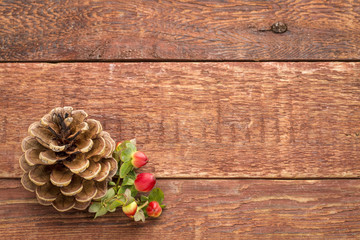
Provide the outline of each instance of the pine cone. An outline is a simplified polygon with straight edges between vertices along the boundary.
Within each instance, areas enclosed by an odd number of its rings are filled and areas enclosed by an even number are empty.
[[[117,170],[117,162],[112,156],[115,146],[114,140],[110,137],[109,133],[102,131],[102,127],[99,121],[92,119],[86,119],[88,115],[84,110],[77,110],[73,111],[72,107],[65,107],[63,108],[56,108],[46,115],[38,122],[31,124],[28,130],[30,136],[26,137],[22,142],[22,149],[24,153],[20,158],[20,166],[25,173],[22,177],[21,181],[25,189],[35,192],[39,203],[45,205],[51,205],[59,211],[66,211],[74,208],[80,210],[86,209],[89,205],[92,199],[99,199],[105,195],[107,190],[108,181],[113,177]]]

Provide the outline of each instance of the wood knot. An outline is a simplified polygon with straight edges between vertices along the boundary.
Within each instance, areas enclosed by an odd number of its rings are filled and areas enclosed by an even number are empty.
[[[283,33],[287,31],[287,25],[285,23],[281,22],[278,22],[274,23],[271,27],[271,31],[275,33]]]

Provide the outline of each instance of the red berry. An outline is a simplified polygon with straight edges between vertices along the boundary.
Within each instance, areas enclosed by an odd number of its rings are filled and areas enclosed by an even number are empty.
[[[131,202],[131,203],[127,205],[122,207],[123,212],[128,216],[130,217],[134,216],[137,210],[137,203],[135,201]]]
[[[136,190],[143,192],[149,192],[154,186],[156,182],[156,180],[153,174],[149,173],[141,173],[139,174],[138,174],[134,182],[134,187],[135,185]]]
[[[139,151],[138,151],[134,153],[132,158],[131,162],[134,167],[139,168],[145,165],[148,161],[148,160],[147,156],[143,153]]]
[[[162,208],[161,207],[157,201],[152,201],[152,203],[151,201],[146,209],[146,213],[147,211],[148,216],[155,217],[159,217],[162,212]]]

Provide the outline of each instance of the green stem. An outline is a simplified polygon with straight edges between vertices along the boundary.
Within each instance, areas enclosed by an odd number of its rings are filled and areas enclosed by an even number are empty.
[[[142,209],[144,207],[148,204],[148,201],[146,201],[143,205],[139,206],[138,209]]]
[[[121,177],[120,179],[120,175],[119,174],[116,184],[116,186],[115,186],[118,191],[118,189],[119,185]]]

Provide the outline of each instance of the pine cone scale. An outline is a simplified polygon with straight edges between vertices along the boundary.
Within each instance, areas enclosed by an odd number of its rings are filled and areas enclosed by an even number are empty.
[[[52,206],[57,210],[61,212],[63,212],[67,211],[71,209],[75,206],[75,198],[73,197],[65,196],[60,194],[52,203]]]
[[[89,130],[86,132],[87,138],[92,138],[100,133],[101,133],[102,129],[101,123],[99,121],[92,119],[88,119],[87,122],[89,126]]]
[[[94,197],[93,199],[96,200],[98,200],[106,195],[107,189],[107,185],[106,181],[101,181],[103,182],[96,182],[97,193]]]
[[[83,187],[82,182],[82,178],[76,175],[73,175],[73,177],[71,183],[67,186],[61,188],[60,190],[63,195],[68,196],[74,196],[80,192],[82,191]]]
[[[37,195],[36,197],[38,202],[42,205],[46,206],[50,206],[52,202],[53,201],[47,201],[41,200]]]
[[[64,187],[68,186],[71,182],[73,174],[68,168],[64,167],[58,167],[53,169],[50,175],[50,180],[53,185],[60,187]]]
[[[106,144],[105,140],[101,137],[99,137],[93,140],[94,143],[92,149],[88,152],[86,153],[86,157],[89,158],[93,156],[99,155],[103,155],[105,152],[106,148]]]
[[[80,210],[84,210],[90,205],[91,201],[85,202],[80,202],[76,201],[74,207],[74,209]]]
[[[48,165],[52,165],[56,163],[59,160],[65,159],[56,155],[54,151],[48,150],[47,150],[39,153],[38,157],[40,161],[44,164]]]
[[[29,191],[34,192],[37,186],[38,185],[36,185],[31,181],[29,177],[29,173],[27,172],[24,174],[23,175],[21,179],[21,182],[25,189]]]
[[[105,151],[103,155],[103,157],[107,157],[111,156],[113,151],[112,148],[111,141],[110,141],[106,138],[104,137],[106,143],[106,147]]]
[[[90,180],[94,178],[100,173],[101,169],[101,165],[97,162],[91,161],[90,159],[90,163],[88,168],[84,171],[79,173],[79,177],[80,176],[87,180]]]
[[[90,151],[93,145],[94,144],[92,139],[87,139],[79,138],[81,139],[77,139],[77,142],[76,140],[75,144],[77,147],[75,151],[76,152],[80,152],[85,153]]]
[[[99,182],[104,181],[109,174],[110,170],[110,166],[111,167],[109,162],[100,162],[101,168],[101,172],[100,170],[99,174],[93,179]]]
[[[42,162],[39,157],[41,150],[37,149],[27,149],[24,155],[25,159],[29,166],[33,166],[38,164],[42,164]]]
[[[32,167],[27,163],[25,156],[25,154],[23,154],[19,159],[19,163],[20,167],[24,172],[28,172],[30,171]]]
[[[54,136],[52,132],[46,128],[45,128],[38,122],[34,122],[36,123],[31,124],[28,131],[30,135],[31,136],[36,138],[39,142],[41,144],[45,147],[48,147],[51,141],[53,140]]]
[[[72,124],[69,125],[73,128],[75,127],[86,119],[88,115],[85,111],[81,110],[73,110],[71,114],[73,119]]]
[[[66,167],[70,169],[70,171],[76,174],[78,174],[84,171],[89,167],[90,163],[90,162],[88,159],[87,160],[83,154],[78,154],[76,158],[74,160],[70,161],[63,161],[63,163]]]
[[[44,185],[49,182],[50,179],[50,175],[48,175],[48,170],[45,165],[37,165],[29,171],[29,178],[35,185],[40,186]]]
[[[75,195],[75,197],[76,201],[81,202],[85,202],[89,201],[95,197],[97,193],[97,189],[95,185],[95,182],[90,180],[88,180],[83,182],[83,187],[82,191]]]
[[[52,118],[50,114],[46,114],[40,121],[40,124],[43,126],[48,128],[48,130],[55,134],[57,137],[61,137],[59,136],[60,134],[60,129],[58,125],[53,122],[52,123]]]
[[[62,143],[58,144],[60,143],[56,140],[51,140],[48,145],[50,149],[54,151],[55,152],[61,152],[65,150],[68,146],[69,145],[60,144]]]
[[[107,158],[103,161],[105,162],[109,162],[110,166],[110,169],[108,177],[112,178],[116,173],[118,169],[117,168],[117,164],[118,164],[116,160],[113,158]]]
[[[21,147],[22,147],[22,151],[24,152],[29,149],[47,149],[43,147],[36,139],[36,138],[29,136],[28,136],[23,139]]]
[[[48,183],[45,184],[41,186],[37,186],[36,189],[36,194],[38,198],[44,201],[53,201],[56,199],[60,192],[59,188],[55,186],[48,182]]]

